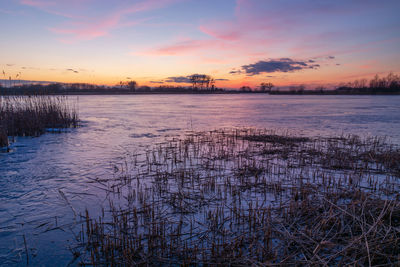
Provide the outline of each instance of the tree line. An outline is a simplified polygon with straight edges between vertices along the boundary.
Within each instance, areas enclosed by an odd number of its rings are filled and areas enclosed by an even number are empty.
[[[389,73],[388,75],[381,77],[377,74],[371,80],[363,79],[359,79],[352,82],[349,82],[345,84],[340,84],[336,91],[340,92],[351,93],[369,93],[373,94],[382,93],[400,93],[400,76],[392,73]]]

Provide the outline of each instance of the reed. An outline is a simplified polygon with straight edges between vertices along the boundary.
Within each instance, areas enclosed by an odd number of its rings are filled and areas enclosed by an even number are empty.
[[[78,124],[78,116],[74,106],[66,96],[28,95],[30,96],[0,96],[0,145],[7,145],[6,136],[37,136],[44,133],[47,128],[61,128],[76,127]]]
[[[159,265],[163,266],[178,265],[228,266],[245,265],[259,266],[272,265],[394,265],[400,264],[400,239],[399,162],[400,149],[380,138],[361,138],[357,136],[342,136],[333,138],[305,137],[263,129],[224,129],[210,132],[189,133],[182,138],[176,138],[157,145],[141,154],[132,155],[131,160],[115,167],[116,174],[113,178],[99,180],[97,185],[107,192],[107,205],[100,217],[92,218],[88,211],[84,214],[80,242],[74,251],[79,251],[81,265],[108,266]]]
[[[8,138],[8,137],[4,129],[0,126],[0,147],[7,147],[9,145]]]

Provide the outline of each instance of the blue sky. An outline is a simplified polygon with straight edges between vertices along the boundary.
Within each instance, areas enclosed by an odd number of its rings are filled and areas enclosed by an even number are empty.
[[[168,83],[170,77],[186,76],[195,73],[205,73],[222,80],[216,85],[226,87],[255,86],[262,82],[269,81],[281,86],[304,84],[310,86],[325,85],[330,86],[355,79],[370,78],[375,74],[400,73],[400,20],[397,13],[400,8],[400,1],[390,0],[377,1],[365,0],[342,1],[290,0],[273,1],[269,0],[118,0],[112,1],[94,0],[3,0],[0,9],[1,34],[0,53],[0,64],[6,74],[4,78],[21,73],[22,78],[29,80],[48,80],[64,82],[86,82],[102,84],[115,84],[130,77],[145,85]]]

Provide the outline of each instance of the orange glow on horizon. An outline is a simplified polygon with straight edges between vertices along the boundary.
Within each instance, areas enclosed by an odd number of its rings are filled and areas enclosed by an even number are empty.
[[[215,79],[222,79],[215,82],[216,88],[234,88],[238,89],[243,86],[248,86],[255,89],[263,82],[269,82],[273,83],[275,87],[286,87],[304,85],[308,88],[312,89],[318,86],[323,86],[329,89],[341,83],[345,83],[364,78],[369,80],[377,74],[382,75],[388,74],[384,72],[373,72],[365,73],[361,67],[359,73],[349,75],[346,73],[338,73],[334,76],[328,73],[324,73],[317,75],[311,73],[307,75],[298,73],[289,73],[282,75],[270,75],[274,77],[251,76],[247,76],[243,74],[237,75],[220,75],[216,76],[210,75]],[[20,79],[24,80],[56,82],[65,83],[85,83],[109,86],[119,85],[121,81],[126,82],[131,80],[135,80],[139,86],[148,86],[152,87],[165,86],[190,86],[190,83],[182,83],[166,82],[167,77],[135,77],[132,75],[119,75],[88,73],[75,73],[71,70],[67,70],[57,73],[40,71],[34,70],[35,71],[18,72],[15,70],[5,70],[6,74],[2,79],[8,79],[9,75],[14,80],[18,73],[21,73]],[[182,76],[188,76],[189,74]]]

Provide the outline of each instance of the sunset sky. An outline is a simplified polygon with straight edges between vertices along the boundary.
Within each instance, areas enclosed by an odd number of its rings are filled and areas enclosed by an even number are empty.
[[[400,0],[394,0],[204,0],[0,0],[1,41],[0,46],[0,71],[3,79],[10,76],[14,79],[19,72],[24,80],[68,82],[83,82],[112,85],[132,78],[142,85],[154,86],[171,84],[184,85],[185,77],[193,73],[209,74],[215,78],[217,87],[236,88],[245,85],[254,87],[267,80],[278,86],[305,84],[310,87],[321,85],[329,86],[361,78],[371,78],[374,74],[400,73]]]

